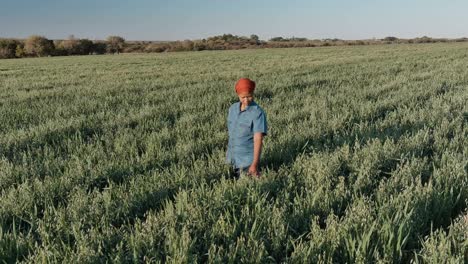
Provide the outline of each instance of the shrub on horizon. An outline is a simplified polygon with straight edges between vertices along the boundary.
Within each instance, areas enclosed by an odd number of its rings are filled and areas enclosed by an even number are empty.
[[[15,58],[16,56],[16,49],[19,44],[19,41],[11,39],[0,39],[0,59],[9,58]]]
[[[25,54],[33,56],[37,56],[39,57],[52,55],[55,49],[53,41],[50,40],[42,36],[35,35],[31,35],[33,36],[28,37],[25,42],[24,47]]]
[[[117,54],[121,52],[125,46],[125,39],[119,36],[111,36],[107,37],[107,52],[112,54],[117,53]]]

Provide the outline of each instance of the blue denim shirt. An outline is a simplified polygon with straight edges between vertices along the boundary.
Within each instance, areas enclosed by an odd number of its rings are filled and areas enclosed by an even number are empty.
[[[239,102],[235,103],[229,108],[228,119],[229,143],[226,158],[226,162],[233,165],[236,168],[245,168],[250,166],[253,161],[254,143],[253,141],[254,133],[260,132],[266,135],[267,133],[267,124],[266,115],[262,108],[253,101],[244,111],[240,110],[241,103]]]

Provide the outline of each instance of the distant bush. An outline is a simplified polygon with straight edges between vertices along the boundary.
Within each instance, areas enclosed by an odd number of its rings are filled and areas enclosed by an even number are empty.
[[[64,40],[55,40],[53,41],[55,49],[54,50],[54,56],[65,56],[69,55],[66,49],[64,48],[63,44]]]
[[[124,53],[134,53],[143,52],[143,50],[145,47],[145,45],[140,43],[136,43],[132,44],[127,44],[122,51]]]
[[[18,42],[17,46],[16,47],[15,54],[17,58],[20,58],[25,56],[24,45],[24,43],[22,42]]]
[[[357,40],[355,41],[350,41],[346,42],[346,44],[351,46],[356,45],[366,45],[367,43],[361,40]]]
[[[307,38],[303,38],[293,37],[289,39],[290,41],[299,42],[304,42],[308,40]]]
[[[273,38],[272,38],[268,41],[275,42],[304,42],[309,40],[306,38],[293,37],[291,38],[275,37]]]
[[[19,43],[20,42],[15,40],[9,39],[0,39],[0,59],[9,58],[15,58],[16,56],[16,49]]]
[[[96,44],[90,40],[86,39],[78,39],[71,36],[66,40],[58,40],[54,41],[55,49],[54,55],[58,56],[75,55],[86,55],[93,54],[96,48]],[[101,53],[105,53],[105,50]]]
[[[72,34],[67,40],[60,41],[59,43],[56,43],[56,50],[61,53],[63,53],[66,55],[76,55],[80,54],[79,51],[79,39],[75,38]]]
[[[431,38],[426,36],[424,36],[420,38],[417,38],[413,41],[416,43],[432,43],[436,42]]]
[[[34,35],[32,35],[26,39],[24,47],[24,51],[26,55],[37,56],[39,57],[52,55],[54,51],[54,42],[42,36]]]
[[[194,41],[193,50],[196,51],[200,51],[208,49],[206,47],[206,46],[205,42],[200,40],[196,40],[198,41]]]
[[[169,48],[167,45],[163,44],[158,44],[152,43],[154,44],[149,44],[145,47],[143,51],[149,53],[154,52],[158,53],[167,51]]]
[[[190,40],[185,40],[182,42],[180,42],[180,45],[183,51],[192,51],[194,47],[194,43]]]
[[[257,44],[257,45],[261,43],[261,42],[258,35],[253,34],[250,36],[250,40],[254,43]]]
[[[87,39],[80,39],[79,42],[79,48],[80,54],[82,54],[87,55],[92,53],[94,48],[94,44],[91,40]]]
[[[386,41],[390,41],[391,42],[396,41],[399,39],[397,37],[389,36],[387,37],[386,37],[382,40]]]
[[[282,38],[284,37],[274,37],[272,38],[268,41],[275,42],[287,41],[289,40]]]
[[[117,54],[121,52],[125,46],[125,39],[119,36],[109,36],[107,39],[107,49],[108,53],[113,53],[111,54],[117,53]]]
[[[107,50],[107,44],[103,42],[94,42],[92,52],[90,53],[95,54],[105,54]]]

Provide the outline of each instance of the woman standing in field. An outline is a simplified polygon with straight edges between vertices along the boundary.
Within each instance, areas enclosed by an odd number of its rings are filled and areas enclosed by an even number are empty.
[[[262,108],[254,102],[254,98],[255,82],[246,78],[240,78],[235,85],[235,90],[240,101],[235,103],[229,108],[228,117],[228,124],[229,140],[227,152],[226,162],[234,167],[234,173],[237,179],[244,173],[252,176],[259,177],[259,172],[258,168],[262,149],[263,138],[267,133],[267,124],[266,115]]]

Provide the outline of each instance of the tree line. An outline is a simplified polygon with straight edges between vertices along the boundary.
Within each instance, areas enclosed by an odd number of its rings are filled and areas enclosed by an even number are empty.
[[[119,36],[110,36],[104,41],[92,41],[88,39],[81,39],[75,38],[72,34],[67,40],[50,40],[43,36],[33,35],[24,40],[10,39],[0,39],[0,58],[13,58],[32,57],[55,56],[80,55],[114,53],[118,53],[122,52],[125,46],[125,39]]]
[[[220,35],[198,40],[170,41],[126,41],[123,37],[117,36],[110,36],[103,40],[92,41],[88,39],[81,39],[75,38],[72,34],[68,39],[62,40],[50,40],[43,36],[33,35],[24,40],[12,39],[0,39],[0,58],[11,58],[76,55],[128,53],[134,52],[139,53],[168,52],[187,51],[220,50],[264,48],[318,47],[352,45],[367,45],[405,43],[411,44],[416,43],[455,42],[467,42],[468,38],[461,38],[453,39],[424,37],[409,39],[401,39],[396,37],[390,36],[380,39],[358,40],[343,40],[335,38],[331,39],[316,39],[312,40],[305,38],[293,37],[289,38],[279,37],[274,37],[266,41],[260,40],[258,36],[254,34],[248,37],[229,34]]]

